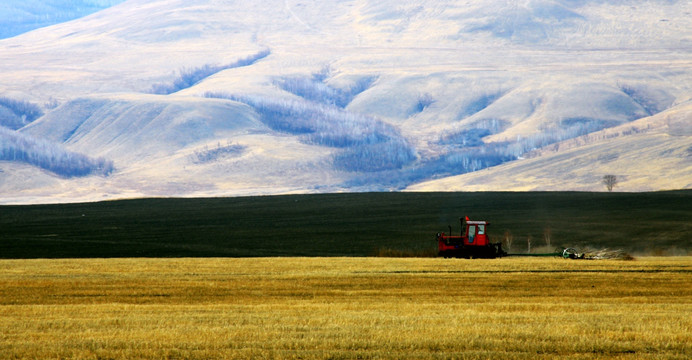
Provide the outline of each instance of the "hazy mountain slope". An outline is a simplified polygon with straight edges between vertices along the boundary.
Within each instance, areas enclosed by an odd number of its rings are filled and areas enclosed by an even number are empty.
[[[651,191],[669,189],[692,189],[692,103],[688,102],[655,116],[553,145],[532,154],[531,158],[520,160],[477,172],[421,183],[410,187],[409,191],[489,191],[505,190],[514,191],[554,191],[566,189],[582,191],[606,191],[603,181],[603,175],[614,175],[618,178],[614,191]]]
[[[12,198],[54,195],[69,199],[112,196],[272,193],[303,191],[385,190],[401,189],[418,182],[478,170],[522,157],[538,148],[673,110],[692,99],[692,3],[684,1],[524,1],[387,1],[355,0],[336,2],[280,0],[249,2],[226,0],[130,0],[92,15],[0,41],[0,96],[41,105],[46,115],[18,131],[64,144],[69,150],[113,160],[116,171],[106,178],[60,179],[42,186],[0,183],[1,198],[8,199],[8,189],[23,189]],[[634,152],[646,142],[634,139],[629,147]],[[13,163],[1,163],[0,168],[12,172]]]
[[[75,151],[88,152],[95,155],[118,159],[123,162],[122,166],[141,161],[148,162],[152,157],[169,155],[189,146],[250,133],[267,133],[268,129],[258,122],[255,115],[249,107],[238,103],[208,99],[193,99],[178,97],[163,97],[150,95],[124,96],[111,95],[106,98],[93,97],[76,99],[64,104],[39,120],[24,128],[21,132],[65,144]]]
[[[258,116],[249,106],[226,100],[177,97],[112,95],[107,98],[91,97],[79,98],[64,104],[24,129],[23,133],[61,143],[78,152],[115,159],[116,174],[106,177],[95,177],[71,181],[69,186],[53,193],[56,198],[88,196],[96,188],[103,194],[118,194],[124,191],[127,196],[165,196],[171,194],[200,195],[213,195],[220,191],[236,193],[260,193],[289,192],[329,183],[329,169],[325,167],[324,158],[330,154],[315,150],[316,146],[305,145],[290,137],[274,132],[259,121]],[[47,189],[32,183],[21,191],[26,195],[46,193]],[[248,174],[256,174],[260,179],[248,182]],[[7,187],[13,182],[8,179]]]

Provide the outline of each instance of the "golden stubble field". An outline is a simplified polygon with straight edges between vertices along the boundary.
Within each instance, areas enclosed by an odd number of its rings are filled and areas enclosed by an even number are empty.
[[[279,258],[20,260],[0,260],[0,359],[272,359],[473,359],[500,358],[517,359],[558,358],[692,359],[692,257],[671,258],[642,258],[632,261],[579,261],[549,258],[508,258],[493,260],[399,259],[387,258]]]

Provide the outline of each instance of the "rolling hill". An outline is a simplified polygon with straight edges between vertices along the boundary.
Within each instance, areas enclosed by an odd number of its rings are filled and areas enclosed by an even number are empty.
[[[38,29],[0,42],[0,105],[0,125],[20,134],[27,145],[14,145],[0,132],[0,199],[3,203],[58,202],[148,196],[212,196],[349,191],[442,190],[605,190],[598,179],[611,172],[621,179],[615,190],[632,191],[690,188],[692,135],[692,4],[684,1],[618,2],[537,0],[520,3],[512,1],[384,1],[354,0],[332,3],[293,0],[250,2],[212,0],[166,1],[129,0],[82,18]],[[19,157],[16,153],[39,152],[40,158],[48,158],[41,142],[51,142],[50,152],[85,157],[94,164],[86,175],[76,177]],[[16,104],[38,105],[43,115],[31,120]],[[112,171],[100,171],[103,163],[112,164]]]
[[[423,182],[409,187],[410,191],[556,191],[567,188],[579,191],[604,191],[606,188],[602,181],[604,175],[615,175],[617,180],[614,190],[637,191],[654,191],[670,189],[688,189],[692,187],[692,145],[689,140],[692,133],[692,103],[675,107],[657,115],[554,144],[527,154],[527,158],[472,173]]]

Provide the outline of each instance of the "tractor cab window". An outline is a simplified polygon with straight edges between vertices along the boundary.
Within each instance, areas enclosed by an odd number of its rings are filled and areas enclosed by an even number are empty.
[[[476,234],[476,225],[469,225],[468,230],[468,243],[472,243],[474,242],[474,238]]]
[[[481,224],[479,225],[478,226],[478,234],[481,235],[485,234],[485,225]]]

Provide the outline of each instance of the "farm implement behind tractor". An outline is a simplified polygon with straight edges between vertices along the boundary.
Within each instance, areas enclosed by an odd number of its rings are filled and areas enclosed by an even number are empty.
[[[533,257],[540,256],[549,256],[562,257],[568,259],[631,259],[631,256],[619,250],[610,250],[606,249],[593,251],[579,252],[573,248],[557,249],[552,253],[547,253],[509,254],[502,249],[502,243],[498,242],[492,243],[487,233],[489,222],[480,220],[471,220],[466,216],[460,219],[461,227],[461,231],[459,236],[451,235],[451,225],[449,228],[450,236],[442,232],[436,235],[438,243],[438,255],[447,258],[496,258],[508,256],[529,256]]]

